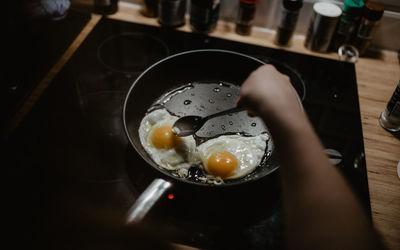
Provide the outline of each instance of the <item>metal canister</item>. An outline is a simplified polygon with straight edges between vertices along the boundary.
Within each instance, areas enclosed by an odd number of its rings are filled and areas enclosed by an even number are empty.
[[[203,33],[210,33],[215,29],[219,14],[221,4],[221,0],[191,0],[190,11],[190,25],[193,31]]]
[[[313,5],[313,14],[309,25],[305,42],[305,47],[313,51],[320,52],[327,52],[338,21],[343,11],[336,5],[331,3],[325,2],[318,2]]]
[[[159,0],[159,21],[162,26],[172,27],[176,27],[183,26],[185,23],[185,16],[187,7],[186,2],[186,0]]]

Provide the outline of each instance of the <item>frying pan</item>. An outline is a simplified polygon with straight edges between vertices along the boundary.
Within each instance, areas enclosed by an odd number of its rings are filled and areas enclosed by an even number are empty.
[[[124,106],[123,115],[125,130],[131,144],[140,156],[153,168],[162,173],[163,178],[156,178],[139,197],[128,212],[127,223],[139,222],[162,195],[176,183],[192,186],[211,186],[215,188],[222,188],[226,186],[241,185],[264,177],[275,171],[279,167],[273,159],[271,150],[272,144],[268,145],[269,151],[258,168],[252,173],[243,178],[234,180],[218,185],[197,182],[190,179],[181,178],[158,166],[147,153],[141,143],[138,132],[141,121],[150,107],[166,93],[183,85],[196,82],[219,83],[224,82],[239,86],[253,70],[266,63],[258,59],[232,51],[208,49],[206,50],[194,50],[181,53],[170,56],[157,62],[144,71],[136,80],[131,87],[127,95]],[[199,109],[188,110],[181,112],[182,102],[186,97],[181,100],[177,98],[167,109],[177,109],[173,113],[181,115],[191,115]],[[292,72],[281,72],[288,74],[296,89],[301,91],[302,87],[298,76],[289,74]],[[193,101],[202,107],[206,106],[201,115],[205,112],[212,113],[216,111],[207,108],[207,100],[199,100]],[[285,71],[281,66],[275,65],[281,71]],[[235,99],[230,105],[234,105]]]

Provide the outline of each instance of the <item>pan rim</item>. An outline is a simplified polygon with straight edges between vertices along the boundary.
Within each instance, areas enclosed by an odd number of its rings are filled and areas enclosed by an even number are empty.
[[[207,52],[217,52],[236,55],[244,57],[257,62],[261,65],[264,65],[268,63],[256,58],[239,52],[221,49],[198,49],[196,50],[190,50],[171,55],[160,60],[156,62],[150,66],[138,76],[132,85],[129,89],[125,98],[123,109],[123,123],[125,132],[131,145],[140,156],[150,165],[164,175],[163,178],[167,179],[166,177],[181,181],[181,182],[198,186],[207,187],[224,187],[235,186],[247,183],[254,182],[263,178],[255,178],[249,179],[244,182],[234,182],[224,183],[219,185],[196,182],[190,181],[186,179],[178,177],[174,178],[168,175],[157,165],[141,155],[136,145],[132,140],[127,126],[126,115],[127,104],[132,91],[135,87],[135,86],[147,72],[163,62],[170,60],[176,57],[188,54]],[[280,167],[276,163],[276,167],[272,169],[268,175],[274,172]]]

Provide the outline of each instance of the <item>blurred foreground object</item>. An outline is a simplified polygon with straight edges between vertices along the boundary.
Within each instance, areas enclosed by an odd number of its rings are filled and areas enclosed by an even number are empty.
[[[54,21],[64,19],[71,5],[69,0],[44,0],[28,1],[23,1],[24,11],[30,19],[50,19]]]

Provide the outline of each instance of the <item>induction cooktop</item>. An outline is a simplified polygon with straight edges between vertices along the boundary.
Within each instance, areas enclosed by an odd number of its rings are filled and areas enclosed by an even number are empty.
[[[8,238],[17,246],[31,246],[39,248],[76,247],[87,239],[105,240],[104,233],[123,221],[128,210],[143,190],[157,175],[134,150],[129,144],[123,128],[122,109],[128,90],[137,77],[150,65],[170,55],[193,49],[223,49],[243,53],[271,63],[278,63],[301,79],[301,85],[298,89],[305,110],[335,167],[339,169],[359,197],[366,211],[370,214],[370,206],[355,68],[353,64],[216,38],[203,35],[103,18],[97,25],[52,82],[18,127],[6,142],[6,194]],[[256,195],[249,194],[247,189],[236,190],[226,198],[235,204],[229,218],[221,212],[214,216],[211,208],[216,200],[211,198],[205,203],[201,194],[188,194],[179,187],[167,194],[145,219],[145,223],[157,228],[168,240],[203,248],[281,249],[284,244],[279,179],[279,172],[255,184],[249,190],[258,190]],[[226,194],[221,194],[217,200],[224,200]]]

